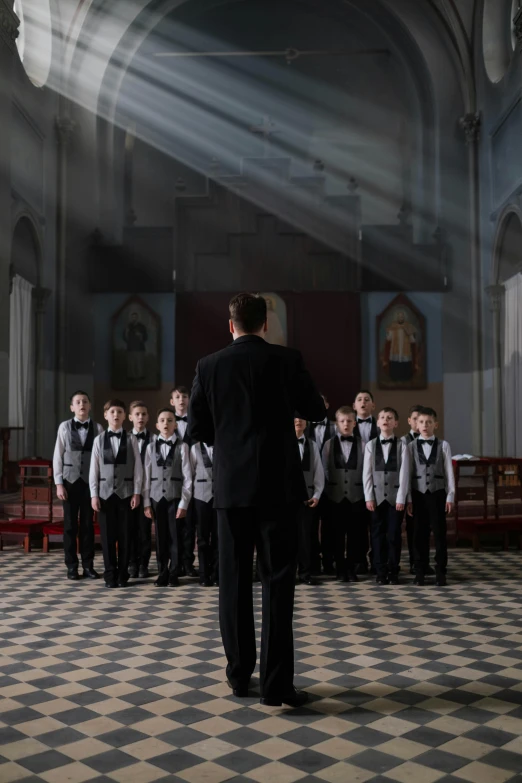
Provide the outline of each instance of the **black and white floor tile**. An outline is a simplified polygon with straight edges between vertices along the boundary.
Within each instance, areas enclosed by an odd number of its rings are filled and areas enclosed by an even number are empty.
[[[241,782],[301,783],[463,783],[522,783],[522,553],[450,552],[449,587],[414,587],[409,579],[397,587],[378,587],[371,579],[355,584],[325,583],[319,587],[297,587],[295,620],[297,685],[309,692],[312,701],[302,710],[262,707],[254,688],[251,699],[234,699],[226,684],[217,615],[218,591],[186,579],[180,588],[154,589],[152,581],[134,582],[125,590],[107,591],[99,581],[66,582],[60,553],[27,555],[14,549],[0,554],[0,782],[67,783]],[[260,585],[253,585],[259,610]]]

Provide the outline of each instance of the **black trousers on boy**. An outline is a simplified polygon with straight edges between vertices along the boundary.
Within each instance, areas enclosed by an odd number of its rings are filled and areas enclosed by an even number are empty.
[[[95,552],[93,518],[89,484],[80,478],[74,484],[64,480],[64,487],[67,493],[67,500],[63,502],[64,518],[64,554],[65,564],[69,570],[78,567],[79,563],[77,551],[77,537],[79,532],[80,555],[83,568],[92,569]]]
[[[137,570],[141,567],[148,568],[151,555],[151,542],[152,520],[145,516],[143,502],[141,502],[139,507],[131,511],[131,523],[129,547],[130,552],[129,557],[129,568]]]
[[[168,571],[171,576],[178,576],[178,524],[179,520],[175,520],[180,498],[177,498],[169,501],[163,498],[159,501],[151,500],[154,515],[156,539],[156,551],[159,575]]]
[[[336,545],[335,550],[336,571],[338,578],[344,578],[349,575],[355,573],[356,566],[361,549],[363,537],[366,533],[365,504],[364,500],[352,502],[345,498],[339,503],[332,503]]]
[[[318,508],[318,516],[320,519],[320,547],[323,569],[326,573],[333,572],[336,548],[335,524],[333,504],[323,493]]]
[[[181,552],[184,567],[188,570],[189,568],[193,567],[195,559],[195,546],[196,540],[197,518],[194,506],[194,500],[191,500],[188,507],[187,514],[184,520],[183,543],[183,548]]]
[[[199,563],[199,575],[201,580],[204,579],[217,580],[219,575],[218,535],[217,518],[217,513],[213,506],[213,500],[206,502],[193,498],[193,509],[197,530],[198,553]]]
[[[227,676],[233,687],[247,685],[256,665],[256,650],[252,587],[254,546],[257,550],[257,562],[262,585],[262,618],[260,672],[261,697],[274,699],[292,691],[294,672],[294,655],[292,623],[297,559],[297,508],[292,506],[271,509],[251,508],[218,509],[219,560],[220,580],[219,611],[221,632],[227,660]]]
[[[374,564],[378,578],[385,578],[389,575],[398,576],[400,565],[402,538],[402,523],[405,511],[397,511],[395,506],[385,501],[377,506],[376,511],[372,513],[372,548],[374,555]]]
[[[306,579],[310,577],[312,572],[314,538],[314,531],[316,527],[317,513],[317,507],[313,509],[308,506],[303,504],[302,508],[299,508],[298,515],[298,576],[302,579]]]
[[[424,576],[427,560],[426,554],[429,550],[430,532],[433,532],[435,544],[435,568],[436,574],[445,575],[447,568],[447,525],[445,508],[446,502],[446,493],[444,489],[433,493],[427,492],[423,494],[413,489],[412,493],[414,526],[414,538],[415,572],[417,576]]]
[[[101,505],[99,516],[100,532],[104,564],[104,578],[106,583],[113,581],[121,583],[127,583],[129,576],[128,572],[129,552],[129,538],[131,507],[131,497],[122,499],[113,493],[107,500],[100,499]]]

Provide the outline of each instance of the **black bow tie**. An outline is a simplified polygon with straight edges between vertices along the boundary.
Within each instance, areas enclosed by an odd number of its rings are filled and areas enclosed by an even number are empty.
[[[180,421],[187,422],[187,416],[178,416],[177,414],[175,415],[176,421]]]
[[[423,444],[426,444],[431,446],[434,444],[434,440],[433,439],[427,440],[425,440],[421,438],[419,438],[419,442]]]
[[[386,444],[391,444],[394,442],[394,438],[389,438],[391,439],[382,439],[381,442],[384,446]]]
[[[160,436],[159,438],[158,436],[158,440],[160,443],[167,444],[171,445],[172,441],[168,439],[166,439]]]
[[[359,424],[365,423],[371,424],[372,422],[372,417],[365,419],[358,419],[357,422]]]
[[[109,436],[110,438],[115,437],[119,439],[121,438],[122,433],[120,432],[109,431]]]
[[[146,436],[146,433],[144,432],[138,432],[140,433],[135,433],[135,435],[136,439],[141,440],[145,440]]]
[[[303,445],[305,442],[305,438],[303,437],[298,439],[298,442]]]
[[[418,432],[414,432],[416,433],[413,433],[413,438],[416,439],[419,437],[419,433]]]
[[[354,442],[354,436],[342,436],[341,434],[341,441],[353,442]]]
[[[75,426],[76,430],[85,429],[87,430],[89,427],[89,422],[85,422],[75,421]]]

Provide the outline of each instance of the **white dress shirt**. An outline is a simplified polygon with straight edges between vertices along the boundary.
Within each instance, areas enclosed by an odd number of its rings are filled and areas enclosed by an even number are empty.
[[[63,485],[63,457],[66,446],[65,434],[70,420],[67,420],[59,425],[53,457],[53,471],[54,481],[56,485]],[[82,428],[77,430],[82,446],[84,446],[88,435],[88,429]],[[98,424],[95,436],[103,432],[103,427]],[[90,424],[90,418],[82,423]],[[78,419],[74,416],[74,422],[80,423]]]
[[[361,422],[358,416],[357,421],[358,428],[364,447],[368,443],[371,438],[372,422]]]
[[[138,444],[138,448],[141,456],[141,454],[145,443],[145,439],[141,438],[138,439],[137,436],[142,433],[138,432],[135,428],[132,428],[132,434],[137,437],[136,438]],[[142,430],[144,431],[141,431],[146,437],[147,433],[147,429]]]
[[[185,436],[188,423],[184,421],[177,421],[177,429],[178,437],[182,440],[183,440]],[[175,414],[176,416],[181,414]],[[185,416],[188,414],[182,414]]]
[[[311,498],[319,500],[324,489],[325,481],[325,476],[318,445],[313,441],[309,439],[311,462],[311,470],[313,478],[314,491]],[[305,443],[298,442],[301,459],[302,460],[304,455]]]
[[[193,474],[189,454],[188,444],[181,442],[181,449],[182,485],[181,498],[177,508],[187,510],[192,496],[192,488]],[[148,507],[151,505],[150,494],[150,488],[151,484],[150,480],[152,459],[156,459],[156,448],[155,443],[150,443],[146,451],[144,467],[143,498],[144,507]],[[172,446],[178,440],[178,436],[175,432],[172,437],[165,440],[162,436],[158,436],[157,440],[160,444],[160,449],[163,460],[166,460]]]
[[[99,497],[100,460],[103,458],[103,437],[98,436],[94,441],[91,460],[89,479],[91,497]],[[129,435],[127,438],[127,447],[134,449],[134,479],[133,494],[140,495],[142,491],[143,469],[137,440]],[[121,442],[121,435],[120,438],[114,437],[109,438],[114,457],[118,454]],[[123,429],[112,430],[109,427],[108,432],[123,433]]]
[[[440,440],[443,456],[444,470],[447,492],[446,503],[453,503],[455,495],[455,481],[452,461],[451,450],[448,442],[444,440]],[[431,454],[433,446],[425,441],[419,436],[418,440],[421,444],[425,458],[428,460]],[[411,500],[411,496],[410,494],[409,500]],[[434,437],[429,439],[434,440]]]
[[[403,444],[401,463],[399,474],[399,488],[397,493],[396,504],[405,505],[408,501],[410,470],[410,454],[408,448]],[[365,451],[363,471],[363,480],[365,499],[366,502],[375,501],[373,474],[373,465],[372,454],[369,446]],[[385,465],[389,458],[392,443],[383,443],[383,440],[389,440],[384,436],[379,436],[381,443]],[[397,448],[400,449],[400,442],[397,440]]]

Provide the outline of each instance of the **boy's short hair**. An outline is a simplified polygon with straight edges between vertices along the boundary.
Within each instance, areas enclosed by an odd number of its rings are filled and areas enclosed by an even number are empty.
[[[382,413],[389,413],[393,414],[396,421],[399,421],[399,415],[397,411],[392,407],[388,406],[383,408],[379,411],[379,415]]]
[[[267,307],[266,300],[260,294],[246,293],[240,293],[233,297],[229,303],[229,314],[234,326],[244,333],[249,334],[260,331],[267,319]]]
[[[190,396],[190,393],[189,388],[183,385],[176,385],[176,386],[172,388],[170,393],[171,399],[173,395],[176,392]]]
[[[156,419],[159,419],[159,416],[163,413],[170,413],[175,416],[175,410],[171,407],[166,406],[159,409],[158,410],[156,415]]]
[[[125,402],[119,399],[113,398],[115,399],[109,399],[104,405],[103,409],[105,414],[111,407],[118,407],[122,408],[125,413],[127,409]]]
[[[412,414],[416,412],[419,413],[422,411],[424,406],[420,405],[414,405],[410,407],[408,414],[408,418],[409,418],[413,415]]]
[[[354,399],[356,400],[357,398],[360,394],[367,394],[370,398],[373,403],[374,401],[374,397],[371,391],[367,389],[360,389],[356,394]]]
[[[86,396],[90,403],[91,402],[90,397],[88,393],[82,390],[75,390],[71,395],[69,399],[70,404],[72,404],[75,397],[78,396]]]
[[[437,420],[437,414],[435,410],[431,407],[427,407],[423,406],[419,411],[419,415],[429,416],[436,420]]]
[[[349,406],[342,406],[337,410],[335,415],[336,419],[340,416],[347,416],[349,415],[354,417],[355,420],[356,416],[356,415],[353,409]]]
[[[144,401],[140,400],[135,400],[130,403],[129,408],[129,413],[132,413],[133,410],[138,407],[142,407],[146,409],[148,414],[148,407],[146,403]]]

